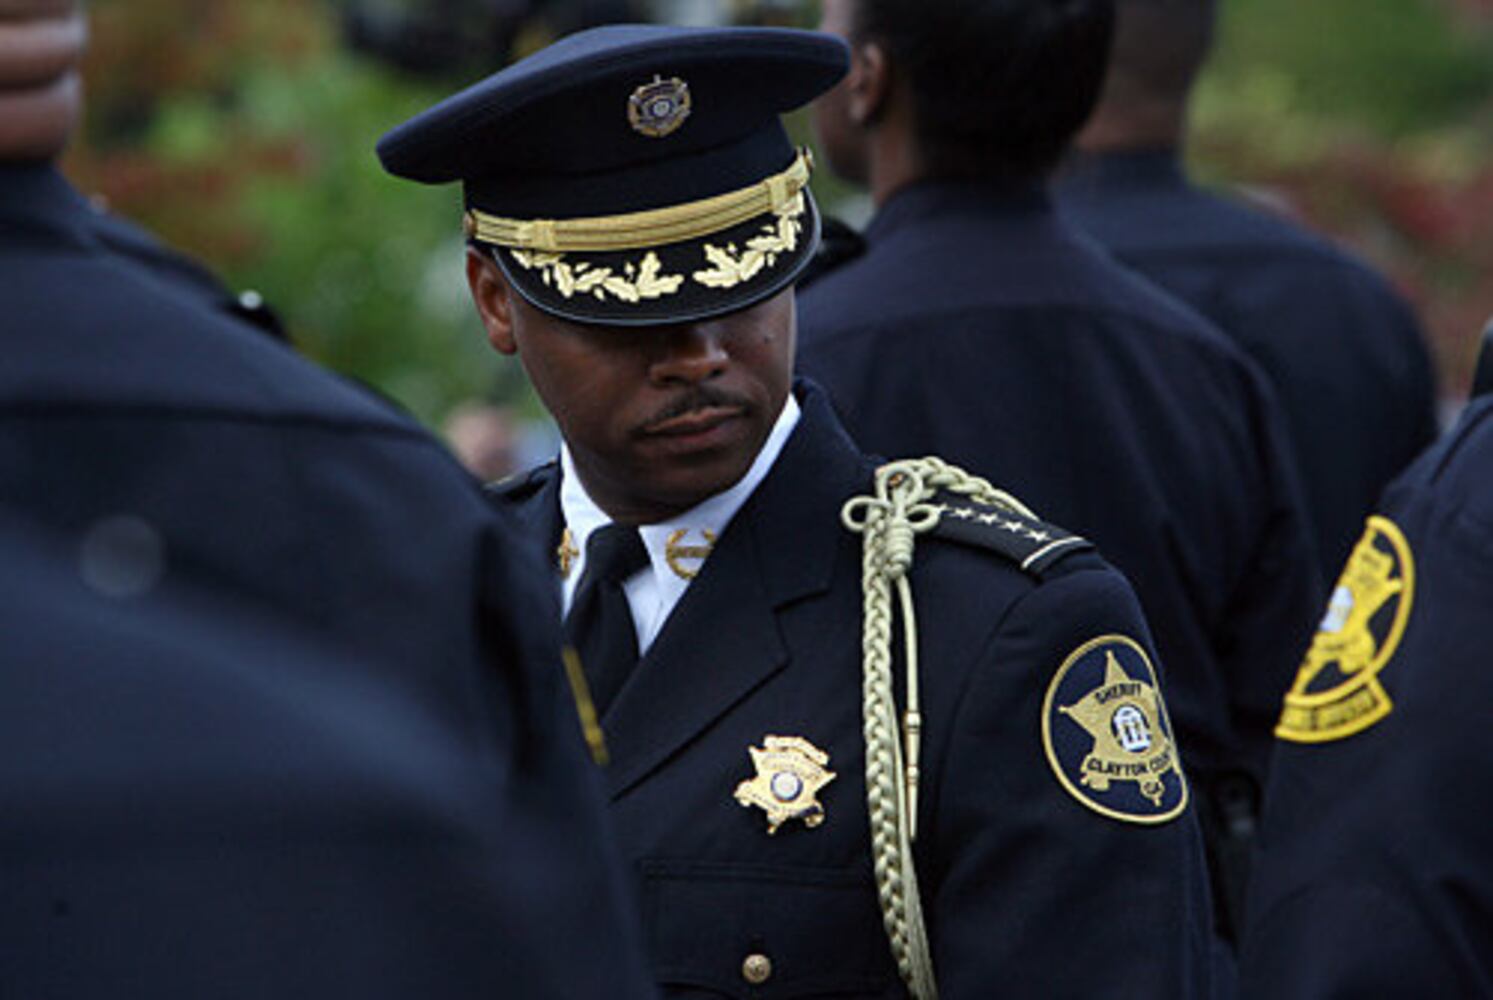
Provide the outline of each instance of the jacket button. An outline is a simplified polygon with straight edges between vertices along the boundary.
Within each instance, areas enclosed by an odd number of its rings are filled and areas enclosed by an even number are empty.
[[[772,963],[769,957],[757,952],[746,957],[742,965],[742,974],[747,983],[754,985],[761,985],[768,981],[772,974]]]

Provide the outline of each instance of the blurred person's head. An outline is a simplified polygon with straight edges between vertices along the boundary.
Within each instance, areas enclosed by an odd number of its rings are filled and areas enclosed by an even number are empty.
[[[1094,114],[1076,139],[1078,148],[1093,152],[1164,147],[1178,145],[1185,128],[1188,100],[1194,83],[1211,50],[1216,30],[1217,0],[1118,0],[1115,38],[1102,96]]]
[[[86,22],[76,0],[0,0],[0,162],[44,162],[55,158],[65,146],[80,118],[82,98],[78,69],[87,41]]]
[[[844,37],[852,47],[852,68],[844,81],[815,105],[815,126],[832,167],[845,178],[868,186],[879,202],[906,183],[925,178],[1023,182],[1039,180],[1052,170],[1093,108],[1103,79],[1114,19],[1114,0],[987,0],[977,3],[954,0],[824,0],[821,29]]]
[[[483,482],[490,482],[503,478],[517,469],[518,434],[515,422],[507,408],[480,402],[469,402],[455,408],[444,423],[443,433],[453,452],[464,467]]]

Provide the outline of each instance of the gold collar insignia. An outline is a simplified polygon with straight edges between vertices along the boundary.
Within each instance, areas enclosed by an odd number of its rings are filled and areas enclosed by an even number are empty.
[[[665,559],[671,570],[682,579],[690,580],[697,576],[700,569],[700,564],[710,555],[717,537],[716,533],[707,529],[701,531],[705,545],[687,545],[683,543],[690,530],[681,528],[670,534],[665,545]],[[695,562],[694,566],[684,565],[686,561]]]
[[[561,541],[556,550],[557,564],[562,579],[568,578],[575,561],[581,553],[574,543],[573,535],[568,527],[563,530]]]

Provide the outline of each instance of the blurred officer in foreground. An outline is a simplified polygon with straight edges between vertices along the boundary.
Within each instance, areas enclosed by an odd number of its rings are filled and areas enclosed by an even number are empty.
[[[1075,144],[1080,152],[1066,168],[1059,188],[1061,209],[1125,263],[1213,320],[1264,369],[1284,409],[1325,578],[1330,580],[1344,562],[1365,517],[1392,477],[1430,442],[1436,431],[1434,380],[1428,354],[1413,314],[1380,276],[1325,241],[1283,220],[1200,190],[1187,179],[1180,160],[1189,93],[1213,40],[1217,0],[1119,0],[1117,32],[1103,97]]]
[[[979,4],[828,0],[823,26],[850,39],[853,66],[845,82],[816,106],[816,125],[832,165],[847,178],[867,184],[879,208],[866,233],[866,253],[819,280],[801,299],[801,366],[828,387],[850,429],[868,448],[897,457],[935,451],[1004,483],[1046,515],[1093,539],[1134,584],[1161,651],[1185,760],[1198,785],[1219,886],[1227,887],[1267,764],[1273,714],[1309,635],[1322,592],[1276,404],[1255,368],[1207,322],[1123,270],[1063,223],[1052,207],[1043,182],[1097,97],[1113,21],[1110,0],[996,0]]]
[[[655,974],[671,995],[894,996],[943,997],[1192,996],[1207,992],[1207,892],[1200,843],[1144,623],[1128,586],[1082,540],[1032,518],[1005,493],[932,459],[877,469],[846,437],[821,390],[793,379],[794,281],[814,251],[819,225],[805,154],[795,153],[777,116],[830,87],[845,71],[844,45],[829,36],[786,30],[623,27],[576,34],[432,108],[384,137],[378,151],[391,173],[427,183],[464,183],[470,288],[493,347],[519,359],[565,437],[561,460],[496,486],[493,499],[553,547],[568,636],[590,683],[610,757],[607,780],[623,848],[639,878]]]
[[[0,513],[0,630],[6,650],[0,697],[0,885],[0,994],[8,996],[643,996],[648,992],[593,773],[560,689],[553,602],[511,524],[498,517],[435,441],[379,404],[96,240],[95,214],[49,163],[76,116],[76,84],[30,78],[0,91]],[[6,0],[0,12],[0,79],[40,41],[80,26],[69,4]],[[4,111],[35,108],[26,131]],[[54,70],[70,76],[78,45]]]
[[[1271,777],[1242,962],[1244,996],[1266,998],[1349,998],[1485,997],[1493,993],[1493,857],[1485,806],[1493,787],[1489,767],[1493,677],[1488,668],[1486,635],[1493,596],[1493,398],[1471,403],[1456,428],[1412,465],[1388,490],[1350,557],[1280,717],[1275,767]]]
[[[459,729],[424,702],[417,677],[405,681],[368,671],[342,647],[245,610],[242,602],[176,578],[144,597],[123,602],[91,588],[73,546],[0,510],[0,632],[6,639],[0,675],[0,939],[0,993],[13,997],[441,998],[646,996],[642,969],[623,945],[631,939],[600,879],[600,804],[576,775],[585,766],[569,720],[554,713],[554,688],[515,669],[490,672],[470,693],[483,725]],[[495,626],[512,635],[524,608]],[[536,651],[502,650],[510,665]]]

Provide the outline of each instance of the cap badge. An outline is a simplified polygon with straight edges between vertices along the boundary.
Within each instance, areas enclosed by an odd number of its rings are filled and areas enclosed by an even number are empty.
[[[800,818],[809,829],[821,825],[825,817],[824,807],[816,798],[818,791],[837,776],[827,769],[829,755],[802,737],[769,736],[764,737],[763,747],[748,747],[756,772],[756,777],[738,783],[734,796],[743,807],[757,806],[767,814],[769,836],[773,835],[784,822]]]
[[[689,529],[681,528],[671,533],[665,543],[665,555],[668,566],[681,579],[690,580],[697,576],[703,562],[710,554],[717,537],[716,533],[708,529],[701,530],[705,545],[684,544]]]
[[[1275,735],[1281,739],[1305,743],[1318,743],[1340,739],[1368,728],[1390,713],[1393,703],[1378,676],[1392,658],[1408,625],[1415,585],[1414,557],[1405,536],[1390,519],[1377,515],[1369,517],[1367,527],[1345,566],[1311,646],[1287,695]]]
[[[1111,634],[1088,641],[1070,655],[1055,676],[1046,695],[1042,721],[1044,748],[1058,782],[1083,805],[1110,818],[1141,824],[1159,824],[1182,814],[1188,799],[1188,790],[1155,673],[1144,648],[1127,636]]]
[[[633,129],[643,135],[654,138],[661,138],[669,135],[678,129],[691,113],[691,98],[686,82],[676,77],[665,80],[656,76],[653,82],[640,86],[632,93],[628,103],[628,118]]]

